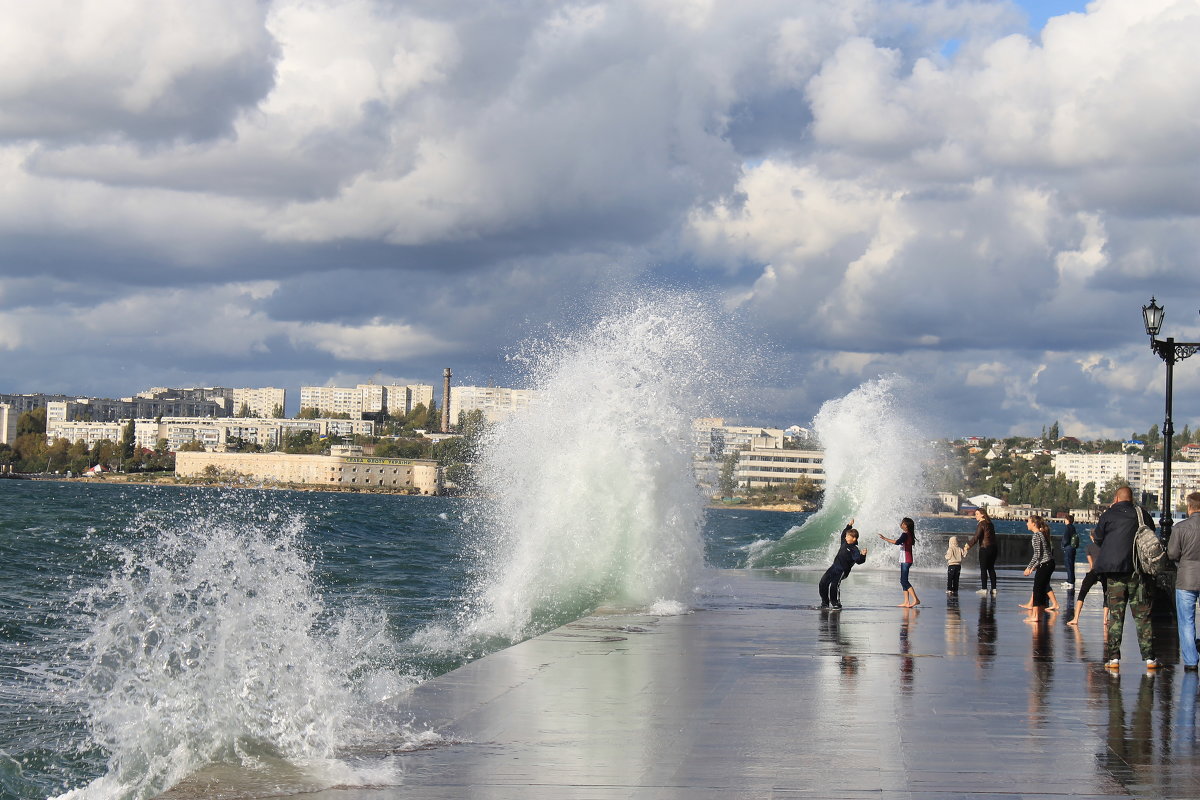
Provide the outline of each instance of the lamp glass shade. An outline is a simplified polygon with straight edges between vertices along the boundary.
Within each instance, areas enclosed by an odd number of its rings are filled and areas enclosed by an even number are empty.
[[[1160,331],[1165,311],[1162,307],[1158,306],[1154,298],[1152,296],[1151,304],[1142,307],[1145,328],[1148,335],[1152,337],[1157,336]]]

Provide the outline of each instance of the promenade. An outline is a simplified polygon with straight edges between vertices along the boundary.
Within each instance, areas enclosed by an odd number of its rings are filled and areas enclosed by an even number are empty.
[[[447,738],[444,744],[395,756],[404,773],[399,785],[367,789],[334,789],[307,795],[318,800],[389,800],[393,798],[601,799],[910,798],[1200,798],[1200,754],[1196,726],[1197,676],[1179,667],[1174,630],[1157,630],[1164,669],[1150,675],[1138,656],[1132,623],[1127,625],[1124,659],[1119,676],[1103,670],[1099,592],[1089,597],[1079,628],[1068,627],[1062,614],[1040,628],[1026,623],[1018,604],[1028,599],[1031,579],[1005,574],[997,598],[978,597],[976,575],[966,574],[960,598],[948,600],[942,573],[913,573],[923,605],[910,611],[894,607],[901,595],[895,573],[856,571],[843,585],[843,611],[818,611],[817,572],[724,571],[710,574],[706,598],[694,613],[673,617],[600,613],[484,658],[414,689],[403,711]]]

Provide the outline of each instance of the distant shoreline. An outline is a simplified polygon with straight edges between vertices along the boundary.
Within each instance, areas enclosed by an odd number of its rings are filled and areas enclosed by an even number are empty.
[[[422,497],[435,496],[449,497],[455,495],[423,495],[394,489],[362,486],[358,487],[326,485],[283,484],[266,482],[262,483],[214,483],[186,481],[170,473],[156,477],[137,474],[117,473],[112,474],[81,476],[76,477],[54,476],[30,477],[34,481],[49,482],[190,488],[224,488],[258,490],[283,490],[287,491],[344,493]]]

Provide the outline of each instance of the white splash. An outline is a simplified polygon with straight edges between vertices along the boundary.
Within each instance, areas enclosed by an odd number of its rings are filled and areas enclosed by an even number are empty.
[[[846,396],[825,402],[814,419],[814,428],[824,448],[825,492],[821,508],[801,526],[792,528],[778,541],[759,541],[751,550],[749,566],[826,565],[836,546],[837,534],[851,517],[861,535],[860,543],[870,551],[868,564],[895,563],[895,550],[876,536],[881,533],[893,539],[899,532],[899,521],[904,517],[916,517],[925,493],[923,470],[927,441],[910,395],[916,388],[907,380],[897,376],[887,376],[865,383]],[[918,546],[922,543],[918,527]]]
[[[693,473],[693,420],[703,415],[714,392],[729,392],[728,357],[735,347],[729,326],[697,298],[662,297],[633,301],[584,332],[543,347],[530,361],[529,385],[537,391],[537,402],[526,412],[497,425],[486,438],[479,463],[488,529],[481,532],[477,553],[484,574],[463,625],[469,635],[520,639],[535,629],[571,621],[599,605],[643,608],[668,602],[686,607],[703,560],[702,530],[705,501]]]

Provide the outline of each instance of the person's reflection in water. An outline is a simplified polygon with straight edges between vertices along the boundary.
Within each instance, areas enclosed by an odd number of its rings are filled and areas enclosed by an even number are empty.
[[[1031,726],[1042,727],[1046,722],[1046,701],[1048,692],[1053,679],[1054,665],[1054,656],[1052,636],[1053,625],[1044,619],[1032,626],[1031,656],[1033,664],[1033,684],[1030,692],[1028,713]]]
[[[1155,674],[1149,671],[1140,678],[1136,704],[1127,727],[1125,716],[1124,698],[1121,689],[1120,676],[1110,675],[1106,689],[1108,705],[1107,746],[1100,760],[1103,767],[1123,786],[1138,796],[1145,793],[1147,779],[1154,779],[1153,771],[1144,770],[1140,775],[1137,768],[1152,766],[1155,742],[1152,727]]]
[[[823,612],[818,631],[819,641],[828,646],[828,653],[839,657],[839,668],[844,676],[850,679],[856,677],[858,670],[858,658],[849,652],[849,642],[842,634],[840,627],[840,612]]]
[[[1188,671],[1183,674],[1180,686],[1180,695],[1177,706],[1175,731],[1176,731],[1174,748],[1176,756],[1186,756],[1194,758],[1198,750],[1197,744],[1195,722],[1197,694],[1200,689],[1200,681],[1195,671]]]
[[[977,631],[977,664],[985,669],[990,669],[995,658],[996,652],[997,630],[994,613],[995,609],[995,600],[989,596],[985,596],[980,600]]]
[[[910,629],[914,625],[920,612],[915,608],[903,608],[899,634],[899,652],[901,657],[900,674],[900,680],[901,690],[906,694],[912,691],[915,674],[915,660],[911,654]]]
[[[961,615],[958,597],[948,597],[945,626],[945,651],[947,656],[959,656],[965,654],[965,648],[966,634]]]

